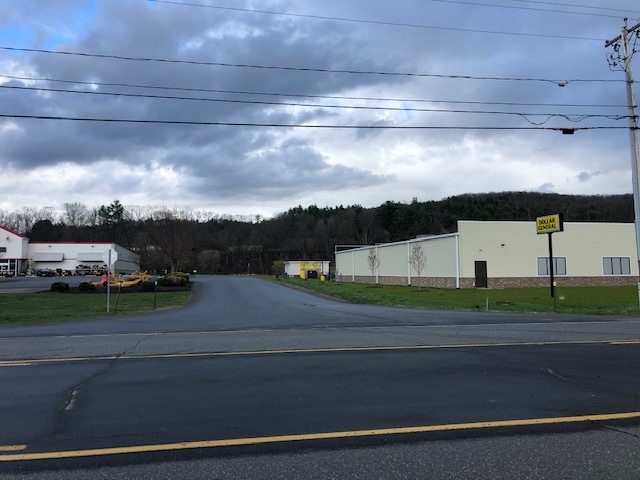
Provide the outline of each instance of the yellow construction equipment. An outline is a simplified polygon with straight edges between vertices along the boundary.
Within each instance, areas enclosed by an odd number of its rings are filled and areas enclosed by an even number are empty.
[[[108,281],[111,287],[128,287],[137,285],[143,282],[148,281],[149,277],[146,271],[144,272],[134,272],[129,275],[125,278],[122,274],[114,275],[109,278],[107,274],[103,275],[100,281],[92,282],[95,286],[102,285],[106,285]]]

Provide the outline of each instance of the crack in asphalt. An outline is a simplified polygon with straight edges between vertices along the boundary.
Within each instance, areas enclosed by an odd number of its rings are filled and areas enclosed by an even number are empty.
[[[638,440],[640,440],[640,435],[635,434],[631,432],[618,428],[607,425],[602,425],[602,428],[608,430],[618,433],[619,433],[633,437]]]
[[[548,368],[541,368],[541,370],[542,370],[550,375],[567,382],[577,385],[585,387],[591,388],[591,386],[571,379],[561,375],[553,371],[552,369]]]
[[[104,368],[92,374],[69,389],[66,395],[62,406],[59,410],[50,435],[52,440],[61,430],[64,423],[65,413],[72,411],[75,407],[78,401],[78,398],[83,387],[98,377],[108,372],[120,358],[135,350],[141,343],[155,335],[155,332],[144,336],[137,341],[131,348],[126,349],[110,360]]]
[[[122,356],[125,352],[119,354],[102,369],[92,374],[68,390],[68,391],[62,406],[59,410],[50,437],[54,437],[59,433],[63,426],[65,413],[74,409],[77,403],[77,399],[84,385],[101,375],[105,373],[112,368],[115,361]]]

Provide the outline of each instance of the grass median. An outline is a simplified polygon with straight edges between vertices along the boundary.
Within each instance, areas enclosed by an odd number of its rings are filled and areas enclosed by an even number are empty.
[[[106,310],[108,296],[104,293],[64,293],[48,291],[44,292],[20,293],[0,293],[0,326],[15,326],[44,323],[55,323],[109,316],[118,316],[136,314],[171,308],[177,308],[185,305],[191,297],[191,291],[136,292],[118,295],[113,292],[110,297],[109,314]]]
[[[355,283],[327,282],[289,278],[278,278],[270,277],[270,280],[309,290],[351,303],[376,305],[456,310],[546,313],[554,311],[554,302],[550,295],[550,288],[473,289],[442,289],[421,287],[359,284]],[[556,313],[613,315],[636,315],[640,313],[637,286],[603,287],[566,287],[558,286],[556,290]]]

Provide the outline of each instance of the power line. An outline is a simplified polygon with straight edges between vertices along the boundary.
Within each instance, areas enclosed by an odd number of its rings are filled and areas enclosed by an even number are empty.
[[[196,97],[184,97],[161,95],[87,91],[69,90],[49,88],[0,85],[0,89],[11,89],[25,91],[42,91],[46,92],[119,97],[127,97],[153,99],[191,101],[240,104],[259,105],[305,107],[317,109],[332,109],[367,110],[405,112],[473,114],[520,116],[534,125],[544,124],[552,118],[563,118],[572,122],[579,122],[588,118],[604,118],[612,120],[628,119],[627,115],[589,114],[574,113],[570,114],[556,113],[541,113],[493,111],[423,108],[346,105],[328,105],[305,103],[263,101],[255,100],[220,99]],[[542,122],[534,122],[528,117],[548,117]]]
[[[180,2],[168,0],[148,0],[152,2],[184,6],[205,8],[232,11],[284,16],[322,20],[356,23],[401,27],[440,30],[473,33],[535,37],[576,40],[596,41],[601,42],[605,40],[587,37],[541,34],[535,33],[515,32],[469,29],[454,27],[448,27],[397,22],[380,21],[329,16],[293,13],[265,10],[248,9],[235,7],[227,7],[186,2]]]
[[[552,103],[531,103],[511,102],[444,100],[409,98],[345,96],[266,92],[246,91],[218,89],[178,87],[172,86],[142,85],[137,84],[98,82],[47,78],[25,77],[1,74],[0,77],[17,80],[39,82],[49,82],[69,84],[85,85],[93,87],[98,86],[133,88],[139,89],[168,90],[203,93],[221,93],[238,95],[267,96],[302,98],[348,100],[395,102],[430,103],[457,104],[482,105],[516,106],[573,107],[606,108],[627,108],[627,105],[617,104],[574,104]]]
[[[536,126],[514,127],[482,126],[408,126],[386,125],[325,125],[303,124],[258,123],[244,122],[224,122],[202,121],[156,120],[97,118],[62,116],[28,115],[0,114],[0,118],[70,121],[116,123],[153,124],[180,125],[213,126],[250,127],[289,128],[324,129],[360,129],[383,130],[545,130],[560,131],[567,133],[582,130],[627,129],[627,127],[607,126],[593,126],[576,128],[546,127]]]
[[[627,13],[640,14],[640,11],[622,9],[618,8],[608,7],[603,7],[586,5],[574,4],[570,4],[538,0],[510,0],[516,2],[538,4],[542,4],[559,6],[568,7],[589,9],[607,11],[615,11],[623,13]]]
[[[72,56],[107,59],[113,59],[140,62],[152,62],[178,64],[243,68],[303,72],[352,74],[359,75],[371,75],[401,77],[411,77],[473,80],[500,81],[539,82],[558,84],[564,86],[570,83],[623,83],[626,81],[619,79],[573,79],[569,80],[561,79],[525,78],[511,77],[500,77],[461,75],[436,74],[413,72],[394,72],[318,68],[310,67],[299,67],[268,65],[244,64],[173,59],[146,57],[136,57],[80,52],[56,51],[41,49],[0,46],[0,50]]]
[[[561,13],[574,15],[593,16],[599,17],[620,19],[622,15],[609,15],[597,13],[584,12],[561,10],[554,9],[540,8],[518,6],[483,3],[460,0],[431,0],[436,2],[445,3],[458,4],[488,7],[512,9],[553,13]],[[549,2],[530,2],[533,3],[540,3],[567,7],[590,8],[597,8],[595,7],[583,7],[575,5],[571,5]],[[600,8],[603,10],[617,10],[619,9],[614,9]],[[620,10],[618,11],[625,12],[624,10]]]

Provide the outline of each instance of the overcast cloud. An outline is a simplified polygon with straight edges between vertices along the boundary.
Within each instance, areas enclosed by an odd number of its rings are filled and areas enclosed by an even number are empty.
[[[92,208],[119,199],[124,205],[156,205],[207,210],[220,214],[271,216],[299,204],[378,206],[386,201],[437,200],[456,194],[513,190],[582,194],[615,194],[631,192],[628,119],[591,117],[595,115],[627,116],[624,72],[609,69],[604,41],[618,36],[626,16],[630,28],[640,21],[638,0],[529,1],[369,0],[278,1],[178,0],[171,2],[140,0],[22,0],[5,2],[0,18],[0,115],[174,122],[165,124],[112,122],[7,117],[0,119],[0,158],[3,180],[0,209],[13,211],[25,206],[62,208],[64,203],[81,202]],[[567,136],[556,130],[519,130],[534,126],[558,128],[586,128]],[[524,78],[570,81],[566,86]],[[316,125],[339,127],[375,126],[384,128],[309,128]],[[171,61],[144,61],[110,57],[131,57]],[[54,54],[35,50],[82,53],[86,55]],[[335,71],[382,72],[387,74],[341,73]],[[513,78],[518,80],[483,80],[479,77]],[[214,125],[182,124],[178,122],[218,123]],[[501,127],[489,130],[465,127]],[[551,118],[539,114],[562,114]]]

